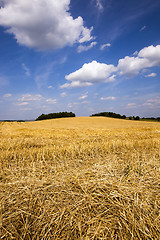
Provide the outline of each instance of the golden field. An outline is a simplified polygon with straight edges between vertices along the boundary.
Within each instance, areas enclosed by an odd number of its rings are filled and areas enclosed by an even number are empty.
[[[139,239],[160,239],[160,123],[132,121],[97,117],[92,118],[82,117],[78,118],[58,119],[35,122],[8,123],[0,122],[0,239],[33,240],[60,240],[93,240],[115,239],[120,240]]]

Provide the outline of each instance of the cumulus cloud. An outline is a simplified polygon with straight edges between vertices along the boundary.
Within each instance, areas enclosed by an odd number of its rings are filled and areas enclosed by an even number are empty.
[[[85,87],[93,85],[93,83],[88,82],[74,81],[70,83],[66,83],[60,86],[60,88],[63,88],[61,89],[66,88],[74,88],[81,87]]]
[[[55,99],[49,98],[51,99],[46,99],[46,102],[49,104],[56,104],[57,102],[57,100]]]
[[[67,95],[67,93],[65,92],[63,92],[59,95],[62,97],[66,97]]]
[[[143,58],[148,60],[148,65],[149,67],[156,66],[160,66],[160,45],[157,45],[155,48],[152,44],[151,46],[143,48],[140,52],[139,51],[138,57]]]
[[[73,107],[71,103],[70,102],[67,106],[67,108],[72,108]]]
[[[148,60],[143,58],[135,57],[131,57],[127,56],[124,58],[119,60],[118,67],[120,75],[125,75],[132,76],[137,75],[140,71],[141,69],[145,68],[148,64]]]
[[[145,76],[146,77],[156,77],[158,75],[155,73],[151,73]]]
[[[103,82],[110,82],[115,80],[113,76],[112,78],[112,73],[113,73],[118,69],[113,65],[109,65],[102,63],[100,63],[96,61],[92,61],[91,63],[85,64],[78,70],[70,74],[65,76],[66,80],[71,81],[71,83],[67,83],[61,86],[62,88],[67,87],[77,87],[88,86],[92,85],[96,83]]]
[[[84,22],[82,17],[80,16],[75,19],[71,16],[70,9],[70,0],[31,0],[15,0],[11,1],[7,0],[1,0],[3,6],[0,10],[0,25],[6,28],[8,33],[13,34],[18,43],[25,46],[35,48],[39,50],[43,50],[56,49],[62,48],[66,46],[70,46],[77,42],[82,43],[92,40],[91,32],[93,28],[88,28],[84,26]]]
[[[105,43],[107,44],[104,44],[100,46],[100,50],[103,51],[106,47],[110,47],[112,45],[109,43]]]
[[[131,57],[127,56],[124,58],[119,60],[118,67],[118,68],[120,75],[124,75],[133,76],[139,74],[141,70],[155,66],[160,66],[160,45],[155,46],[155,48],[152,44],[151,46],[143,48],[137,55],[136,57]]]
[[[82,100],[83,100],[87,98],[88,97],[88,93],[87,93],[85,94],[84,94],[80,97],[77,99]]]
[[[160,108],[160,97],[158,96],[147,100],[144,104],[141,105],[144,106],[152,108],[158,108],[156,107]]]
[[[23,94],[21,98],[18,99],[19,102],[23,102],[34,101],[39,101],[43,99],[42,95],[38,94],[33,95],[31,94]]]
[[[8,98],[12,96],[12,94],[8,93],[6,94],[5,95],[4,93],[3,98]]]
[[[90,102],[88,101],[83,101],[80,103],[84,104],[88,104]]]
[[[155,46],[155,48],[153,45],[144,48],[138,52],[135,52],[134,56],[127,56],[122,59],[119,60],[118,63],[117,67],[111,64],[100,63],[96,61],[95,60],[89,63],[85,63],[80,69],[65,76],[65,77],[68,82],[67,82],[59,87],[64,88],[81,87],[90,86],[97,83],[102,83],[113,82],[118,74],[121,75],[127,75],[125,76],[131,77],[135,76],[142,72],[143,73],[149,68],[156,66],[160,66],[160,45]],[[155,77],[157,73],[152,73],[147,76],[150,77]]]
[[[92,27],[89,29],[85,27],[83,27],[80,38],[79,39],[79,43],[82,43],[87,42],[92,40],[93,38],[91,35],[91,33],[93,29],[93,27]]]
[[[20,110],[25,112],[26,111],[31,111],[33,109],[31,108],[26,107],[25,109],[24,107]]]
[[[108,82],[112,82],[116,81],[115,77],[117,76],[115,74],[113,75],[108,78]]]
[[[142,106],[151,107],[154,105],[151,103],[145,102],[147,103],[142,104]]]
[[[148,103],[156,104],[160,105],[160,97],[158,96],[159,97],[152,98],[147,100]]]
[[[28,102],[21,102],[16,104],[19,106],[25,106],[29,104]]]
[[[84,52],[82,51],[87,51],[92,48],[96,45],[97,45],[97,42],[91,42],[93,43],[89,43],[91,44],[87,46],[82,45],[78,46],[77,51],[79,53]]]
[[[132,108],[136,108],[136,103],[128,103],[127,106],[127,108],[134,109]]]
[[[139,55],[138,54],[138,51],[136,51],[132,54],[135,56]]]
[[[110,96],[108,97],[101,97],[100,100],[115,100],[116,98],[117,97]]]

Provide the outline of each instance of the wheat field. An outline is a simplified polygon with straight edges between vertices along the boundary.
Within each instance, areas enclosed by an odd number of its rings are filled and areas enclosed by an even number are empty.
[[[82,117],[78,118],[58,119],[35,122],[7,123],[9,122],[0,122],[0,239],[33,240],[88,240],[92,239],[96,240],[113,239],[122,240],[137,239],[141,240],[150,239],[160,239],[160,123],[145,122],[122,120],[99,117],[90,118]]]

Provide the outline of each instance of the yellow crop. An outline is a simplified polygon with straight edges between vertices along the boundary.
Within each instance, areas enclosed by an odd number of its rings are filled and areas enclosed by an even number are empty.
[[[14,123],[0,123],[0,239],[42,240],[79,240],[96,240],[115,239],[120,240],[139,239],[160,239],[160,123],[143,122],[112,119],[100,117],[88,118],[81,118],[59,119],[36,122]]]

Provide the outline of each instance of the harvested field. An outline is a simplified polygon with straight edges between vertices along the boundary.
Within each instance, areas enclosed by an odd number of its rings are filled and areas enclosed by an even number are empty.
[[[160,123],[131,121],[97,117],[92,118],[82,117],[78,118],[49,120],[37,122],[14,123],[0,122],[0,230],[0,239],[47,240],[90,240],[115,239],[120,240],[141,239],[160,239]]]

